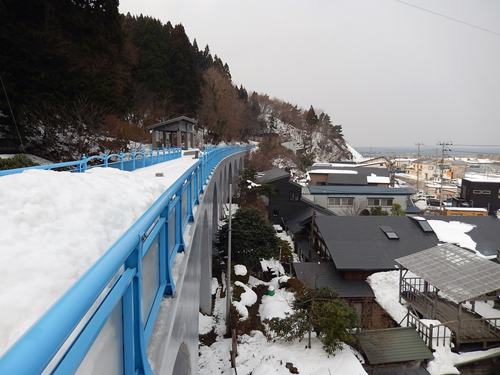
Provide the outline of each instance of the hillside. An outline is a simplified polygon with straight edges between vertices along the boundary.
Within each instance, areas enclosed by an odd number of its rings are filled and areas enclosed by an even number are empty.
[[[195,39],[189,39],[182,24],[163,23],[151,17],[125,15],[118,13],[118,2],[113,0],[98,1],[92,0],[48,2],[41,0],[2,0],[0,4],[0,75],[2,82],[0,96],[0,152],[9,153],[21,152],[33,154],[55,162],[79,159],[83,154],[112,153],[126,149],[131,141],[146,143],[152,138],[145,128],[164,119],[185,115],[197,119],[201,143],[261,141],[266,135],[274,134],[281,142],[295,140],[301,157],[308,162],[352,159],[342,137],[340,125],[332,125],[329,115],[319,111],[317,116],[312,106],[307,110],[263,94],[249,93],[243,86],[237,87],[232,81],[229,66],[211,52],[209,46],[199,48]]]

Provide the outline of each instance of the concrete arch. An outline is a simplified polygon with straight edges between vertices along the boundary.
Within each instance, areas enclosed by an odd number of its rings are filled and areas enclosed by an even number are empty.
[[[190,364],[190,356],[189,349],[186,343],[184,341],[180,346],[178,351],[173,370],[173,374],[178,375],[190,375],[193,373]]]
[[[224,169],[234,175],[235,171],[234,161],[241,158],[240,153],[226,158],[218,165],[211,178],[204,187],[204,192],[200,197],[200,202],[194,211],[194,221],[189,223],[184,234],[186,245],[184,254],[178,254],[178,278],[174,280],[176,286],[174,298],[164,299],[161,303],[148,346],[147,351],[148,359],[155,374],[179,374],[184,375],[197,373],[198,361],[198,333],[199,311],[206,313],[211,312],[212,242],[218,229],[218,224],[221,213],[221,198],[228,195],[227,175],[224,178]]]
[[[201,222],[202,227],[201,236],[198,246],[200,250],[201,260],[200,289],[200,310],[205,314],[211,314],[212,308],[212,292],[211,288],[212,276],[212,238],[207,210],[204,210],[202,224]]]

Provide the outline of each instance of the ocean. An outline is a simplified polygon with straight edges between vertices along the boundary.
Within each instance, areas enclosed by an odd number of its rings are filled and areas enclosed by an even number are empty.
[[[402,156],[416,157],[418,154],[418,150],[417,146],[411,147],[357,147],[353,146],[353,148],[365,157],[370,157],[385,156],[389,157]],[[459,158],[472,157],[476,157],[475,155],[491,154],[500,155],[500,145],[496,146],[457,146],[451,145],[446,147],[445,157],[455,157]],[[436,156],[441,157],[442,153],[442,146],[436,145],[431,146],[421,145],[420,148],[420,156]]]

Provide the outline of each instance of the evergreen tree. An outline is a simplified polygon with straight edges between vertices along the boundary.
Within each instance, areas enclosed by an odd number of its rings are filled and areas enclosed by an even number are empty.
[[[328,287],[324,286],[313,289],[304,288],[298,292],[293,307],[293,313],[287,315],[284,319],[274,318],[264,321],[268,326],[271,333],[268,333],[268,338],[273,340],[274,336],[290,341],[303,338],[307,333],[309,334],[308,347],[311,348],[311,332],[314,330],[323,344],[324,350],[328,353],[334,355],[336,351],[343,348],[342,342],[352,342],[354,338],[350,332],[358,324],[358,318],[355,309],[350,307],[335,291]]]
[[[196,67],[195,55],[192,47],[186,34],[183,26],[180,24],[174,27],[171,34],[168,57],[170,62],[170,71],[172,82],[171,92],[172,112],[175,115],[186,115],[194,118],[201,98],[200,85],[201,87],[201,75]]]
[[[261,259],[268,259],[277,257],[279,255],[278,242],[274,228],[270,222],[265,218],[261,214],[257,209],[250,207],[237,210],[232,220],[232,261],[245,265],[251,270],[258,264]],[[227,218],[217,234],[217,238],[213,245],[219,250],[220,255],[227,257],[228,247],[228,221]]]

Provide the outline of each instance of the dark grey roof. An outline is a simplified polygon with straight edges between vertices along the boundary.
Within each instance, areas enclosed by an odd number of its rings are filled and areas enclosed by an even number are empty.
[[[325,216],[316,218],[316,223],[323,237],[337,268],[342,271],[353,270],[360,270],[375,271],[395,269],[396,264],[395,259],[421,251],[437,245],[438,240],[434,232],[423,232],[418,223],[406,216]],[[390,226],[400,239],[389,239],[379,226]]]
[[[198,122],[194,119],[190,118],[186,116],[181,116],[175,118],[160,122],[161,123],[154,124],[146,127],[147,130],[153,130],[164,131],[168,130],[171,126],[172,125],[177,123],[182,124],[188,123],[194,125]]]
[[[323,207],[316,207],[313,202],[307,199],[300,199],[307,204],[311,203],[311,207],[305,209],[291,216],[284,219],[285,223],[288,227],[292,233],[296,233],[300,232],[303,228],[305,223],[309,223],[314,209],[316,213],[316,217],[321,216],[335,216],[335,214],[328,210]]]
[[[475,227],[467,233],[476,244],[476,250],[480,252],[482,255],[489,256],[496,255],[497,251],[500,247],[500,220],[493,216],[426,216],[426,220],[440,220],[448,222],[456,221],[470,224]]]
[[[459,247],[452,244],[445,244],[430,248],[420,252],[396,259],[397,262],[415,274],[427,281],[453,299],[458,302],[467,301],[500,289],[500,265],[480,256],[473,252]]]
[[[273,169],[262,172],[259,172],[258,177],[255,182],[262,183],[268,183],[272,181],[287,177],[289,178],[290,174],[287,172],[283,170],[278,168]]]
[[[296,272],[296,277],[305,285],[311,288],[315,286],[328,286],[337,292],[340,296],[345,298],[364,297],[373,297],[374,295],[370,287],[365,280],[347,280],[340,274],[333,263],[329,262],[318,263],[314,262],[301,262],[293,264]]]
[[[359,337],[361,346],[371,365],[387,363],[405,362],[419,360],[432,359],[433,356],[429,348],[427,347],[418,333],[413,327],[398,327],[394,328],[377,330],[361,330]]]
[[[377,186],[309,186],[309,190],[311,194],[345,195],[363,195],[384,196],[388,196],[405,195],[410,196],[412,193],[408,189],[404,188],[393,188]]]
[[[340,174],[334,173],[336,174],[328,174],[327,180],[327,184],[353,185],[360,185],[362,186],[367,185],[367,176],[358,174]]]
[[[300,249],[303,254],[309,259],[309,261],[314,262],[323,261],[317,253],[313,251],[311,254],[310,249],[309,242],[307,239],[303,238],[296,241],[297,245]]]

